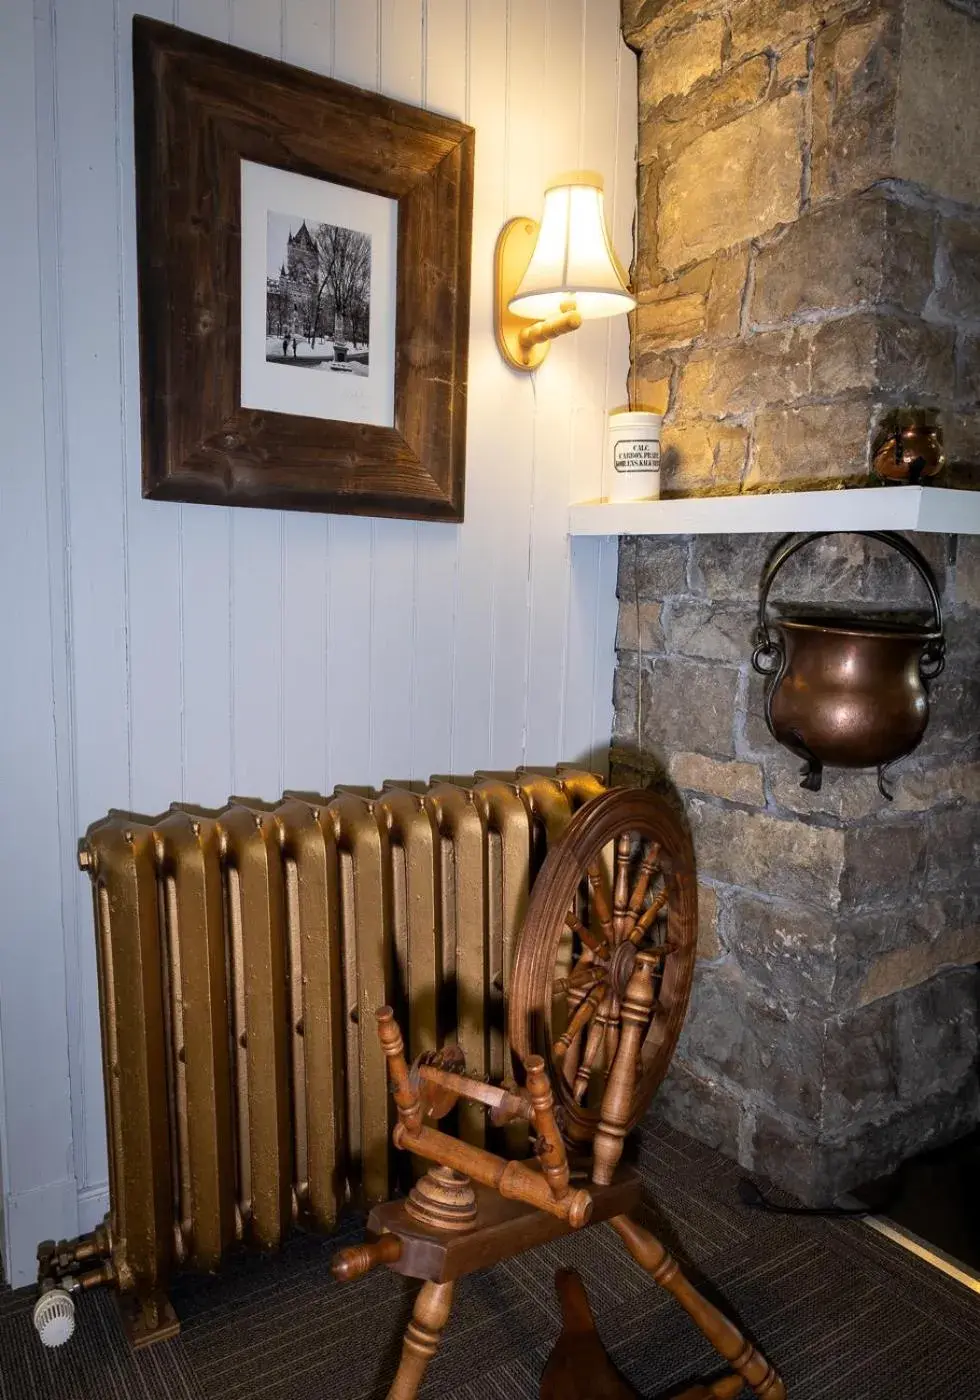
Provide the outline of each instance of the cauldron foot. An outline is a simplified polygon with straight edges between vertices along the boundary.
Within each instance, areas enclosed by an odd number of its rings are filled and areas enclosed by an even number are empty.
[[[877,771],[877,782],[880,793],[887,801],[893,801],[893,795],[886,785],[886,776],[888,769],[892,767],[894,763],[886,763],[878,766]]]
[[[800,771],[803,777],[800,787],[806,790],[814,792],[820,792],[822,785],[823,763],[815,757],[809,757]]]

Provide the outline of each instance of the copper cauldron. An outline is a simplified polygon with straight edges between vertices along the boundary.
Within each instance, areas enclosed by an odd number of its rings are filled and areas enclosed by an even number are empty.
[[[819,532],[787,544],[767,567],[761,586],[757,643],[752,659],[756,670],[769,677],[765,698],[767,727],[778,742],[805,760],[801,786],[812,791],[820,790],[824,765],[852,768],[877,767],[879,790],[889,799],[884,769],[916,748],[927,727],[929,712],[927,682],[937,676],[944,667],[943,619],[938,591],[926,561],[903,537],[890,532],[857,532],[892,546],[916,568],[929,590],[933,611],[932,622],[924,626],[881,620],[825,616],[787,616],[773,622],[779,636],[773,637],[767,615],[768,595],[779,569],[802,547],[832,532]]]

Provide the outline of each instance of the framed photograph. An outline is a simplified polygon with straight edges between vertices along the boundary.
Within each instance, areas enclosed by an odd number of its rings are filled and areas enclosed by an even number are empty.
[[[136,18],[133,26],[144,496],[157,499],[461,521],[463,514],[467,358],[474,132],[465,125],[148,19]]]

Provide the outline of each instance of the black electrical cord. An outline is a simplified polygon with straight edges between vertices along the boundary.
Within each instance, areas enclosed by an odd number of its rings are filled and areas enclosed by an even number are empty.
[[[840,1218],[863,1218],[879,1214],[887,1210],[898,1194],[897,1186],[889,1194],[888,1199],[877,1206],[839,1207],[834,1206],[820,1207],[786,1206],[775,1203],[767,1196],[750,1179],[742,1177],[738,1183],[738,1196],[747,1207],[783,1215]]]

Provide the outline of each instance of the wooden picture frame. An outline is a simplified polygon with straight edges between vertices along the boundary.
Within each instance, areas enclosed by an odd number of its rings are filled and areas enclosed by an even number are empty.
[[[133,25],[142,425],[143,495],[155,499],[457,521],[463,518],[466,396],[474,139],[471,126],[138,16]],[[393,426],[241,407],[242,301],[242,161],[396,200]]]

